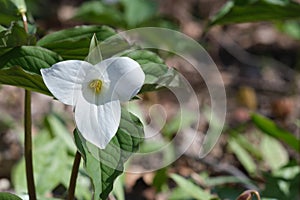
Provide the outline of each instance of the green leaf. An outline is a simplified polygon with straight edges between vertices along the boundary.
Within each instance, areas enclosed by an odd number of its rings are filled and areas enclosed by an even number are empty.
[[[152,91],[160,89],[164,87],[180,87],[181,85],[181,81],[179,75],[176,70],[173,69],[175,68],[170,68],[164,64],[163,60],[156,54],[150,51],[144,50],[135,50],[127,52],[126,52],[120,55],[123,56],[127,56],[138,62],[141,66],[145,74],[145,78],[144,85],[140,91],[140,93]]]
[[[27,10],[26,5],[24,0],[8,0],[11,2],[15,5],[19,13],[25,13]]]
[[[168,181],[168,179],[167,168],[165,167],[166,168],[162,168],[156,171],[155,176],[154,176],[152,185],[154,186],[157,192],[163,191],[162,190],[163,186],[167,186],[166,185]]]
[[[196,185],[190,181],[179,175],[175,174],[171,174],[170,177],[175,181],[179,188],[183,189],[181,190],[188,194],[192,197],[198,200],[209,200],[215,197],[209,193],[205,191],[200,187]]]
[[[150,18],[154,17],[157,11],[157,4],[155,1],[143,0],[121,0],[122,4],[123,3],[125,11],[125,18],[127,23],[129,27],[135,27],[141,23],[145,21],[150,19]]]
[[[69,186],[69,180],[76,148],[70,133],[64,126],[64,125],[58,118],[52,115],[46,117],[46,121],[45,128],[40,131],[33,139],[33,146],[35,151],[33,151],[33,162],[37,196],[42,197],[52,192],[55,188],[61,184],[66,188]],[[12,174],[12,179],[15,190],[19,193],[27,193],[25,163],[24,157],[15,168]],[[84,175],[79,171],[78,177],[77,188],[81,193],[76,192],[76,197],[79,199],[91,199],[91,195],[89,189],[91,185],[88,178],[83,176]],[[71,150],[75,150],[72,153]]]
[[[270,167],[272,171],[275,171],[281,167],[287,164],[289,160],[289,156],[288,153],[282,145],[275,139],[267,135],[264,135],[261,142],[261,151],[264,158],[264,160],[269,167]]]
[[[67,29],[52,33],[47,35],[37,42],[37,46],[42,46],[55,52],[65,59],[71,59],[84,60],[87,55],[88,55],[90,42],[94,34],[95,34],[98,40],[102,41],[114,35],[116,31],[106,26],[78,26],[78,27]]]
[[[230,138],[228,142],[228,144],[230,148],[237,157],[241,164],[242,164],[249,174],[254,174],[256,170],[256,165],[254,161],[248,152],[237,142],[235,138]]]
[[[194,198],[188,193],[183,189],[180,187],[176,187],[178,188],[173,189],[171,193],[168,198],[168,200],[189,200],[193,199],[194,200]]]
[[[0,70],[0,84],[4,84],[9,85],[20,87],[33,91],[52,96],[52,95],[44,83],[42,77],[39,75],[32,73],[24,71],[21,67],[10,67],[12,68],[4,69]]]
[[[257,114],[253,113],[255,114],[252,114],[251,118],[254,123],[260,130],[269,135],[277,139],[279,139],[286,143],[287,144],[292,148],[295,149],[299,154],[300,150],[300,140],[295,136],[291,133],[283,129],[278,126],[271,120],[261,115]]]
[[[87,55],[86,61],[94,65],[102,61],[102,55],[100,45],[95,34],[94,34],[91,40],[89,50],[88,57]]]
[[[1,37],[0,44],[0,50],[3,48],[12,48],[17,46],[26,45],[28,44],[28,36],[26,32],[23,27],[19,26],[17,23],[13,22],[9,28],[5,30],[0,32],[0,39]]]
[[[45,122],[45,126],[49,132],[52,136],[61,140],[63,144],[69,152],[70,153],[74,155],[75,157],[76,147],[74,144],[74,142],[70,136],[70,134],[66,127],[66,124],[63,124],[59,119],[59,118],[53,115],[48,115],[45,119],[44,124]]]
[[[7,30],[7,28],[3,27],[5,26],[0,25],[0,32]]]
[[[22,18],[21,17],[20,14],[26,12],[26,5],[24,1],[25,0],[0,0],[0,6],[1,10],[0,15],[0,24],[7,25],[8,25],[12,22],[10,21],[15,21]]]
[[[298,200],[300,196],[299,192],[300,180],[300,169],[298,165],[292,166],[294,165],[290,166],[289,166],[281,168],[279,170],[272,173],[264,173],[265,187],[261,192],[261,195],[267,197],[271,198],[271,197],[275,198],[279,200]]]
[[[4,69],[17,66],[21,67],[26,71],[31,72],[36,74],[40,74],[40,69],[49,67],[61,60],[59,56],[55,53],[47,49],[41,47],[31,46],[20,46],[22,47],[17,47],[9,51],[0,57],[0,69]]]
[[[0,192],[0,199],[3,200],[23,200],[21,198],[13,194],[4,192]]]
[[[296,19],[300,19],[300,4],[292,1],[272,0],[238,1],[233,1],[231,0],[225,4],[223,8],[211,19],[210,25],[221,24],[239,23],[261,21],[272,21],[277,20]]]
[[[287,20],[289,21],[280,22],[276,24],[278,29],[283,32],[287,34],[295,39],[300,40],[300,22],[297,20]]]
[[[89,1],[91,2],[86,2],[82,4],[76,12],[73,18],[73,19],[78,20],[85,22],[91,23],[102,24],[109,24],[113,26],[120,27],[124,27],[124,24],[123,15],[118,9],[114,7],[109,5],[105,5],[105,4],[99,1]]]
[[[113,188],[113,184],[115,179],[121,174],[124,168],[124,164],[133,152],[135,152],[139,149],[139,145],[143,140],[143,127],[139,119],[132,114],[128,112],[124,109],[122,109],[121,119],[119,128],[116,134],[105,149],[100,149],[84,140],[76,128],[74,131],[75,142],[84,159],[84,163],[86,171],[92,180],[94,188],[94,195],[95,199],[105,200]]]
[[[240,145],[241,146],[250,153],[258,159],[261,160],[262,158],[262,153],[260,149],[258,148],[257,144],[255,144],[250,141],[249,140],[245,135],[241,134],[239,133],[241,132],[236,132],[238,133],[234,133],[234,136],[236,140]]]
[[[251,179],[243,178],[243,179],[238,177],[232,176],[219,176],[215,177],[212,177],[205,180],[205,184],[210,187],[219,185],[223,185],[233,183],[237,183],[252,184],[250,180]]]
[[[126,180],[124,180],[125,178],[123,173],[122,175],[121,175],[118,177],[117,178],[115,181],[113,189],[113,193],[116,198],[116,199],[121,200],[125,200],[124,182]]]
[[[42,93],[47,95],[52,96],[52,95],[47,88],[44,83],[40,74],[40,68],[47,68],[61,60],[59,56],[55,53],[49,50],[45,49],[41,47],[29,46],[22,46],[14,48],[1,56],[0,57],[0,83],[3,84],[11,85]]]
[[[180,110],[182,111],[178,113],[167,123],[166,123],[161,132],[162,132],[162,134],[171,140],[177,132],[183,130],[188,127],[189,127],[194,123],[197,121],[195,116],[194,115],[190,115],[190,111],[186,110]],[[185,117],[182,117],[183,116]]]

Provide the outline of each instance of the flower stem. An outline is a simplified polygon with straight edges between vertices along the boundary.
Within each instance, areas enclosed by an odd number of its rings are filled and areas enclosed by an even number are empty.
[[[26,174],[27,184],[27,188],[30,199],[31,200],[36,200],[36,196],[34,180],[33,166],[32,151],[32,134],[31,127],[32,129],[31,112],[31,92],[27,90],[25,90],[25,96],[24,117],[24,129],[25,139],[24,143],[25,153],[24,151],[25,161]],[[28,33],[28,27],[27,18],[25,12],[21,12],[22,19],[26,33]]]
[[[28,25],[27,18],[25,12],[21,12],[22,19],[24,27],[26,33],[28,33]]]
[[[76,179],[77,179],[80,163],[81,157],[80,153],[77,151],[74,159],[73,166],[70,179],[68,194],[68,198],[66,199],[70,200],[74,200],[75,196]]]
[[[25,157],[26,179],[27,179],[27,187],[30,200],[36,200],[35,186],[34,181],[33,167],[32,154],[32,135],[31,128],[32,124],[31,119],[31,92],[27,90],[25,90],[25,104],[24,119],[25,139],[25,153],[24,151]]]

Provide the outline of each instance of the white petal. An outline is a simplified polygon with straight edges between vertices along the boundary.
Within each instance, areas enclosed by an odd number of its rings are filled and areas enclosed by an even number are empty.
[[[91,69],[95,67],[92,65],[85,61],[69,60],[70,61],[65,61],[54,64],[53,66],[49,68],[41,69],[41,73],[44,81],[47,87],[50,91],[57,99],[65,104],[75,106],[79,92],[81,92],[81,86],[85,79],[87,73],[91,73]]]
[[[84,138],[91,143],[95,145],[101,149],[104,149],[116,133],[120,122],[121,112],[120,103],[118,100],[109,102],[102,105],[91,104],[82,97],[79,97],[75,109],[75,121],[78,129]]]
[[[138,93],[144,83],[145,75],[143,71],[138,63],[132,59],[127,57],[118,57],[114,58],[107,59],[94,66],[102,71],[104,78],[109,80],[110,82],[109,88],[106,95],[113,100],[118,99],[121,101],[127,101],[129,100]]]

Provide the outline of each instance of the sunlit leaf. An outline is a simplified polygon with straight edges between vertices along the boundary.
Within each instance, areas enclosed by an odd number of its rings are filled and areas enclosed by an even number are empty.
[[[27,9],[26,10],[26,5],[24,0],[0,0],[0,6],[1,10],[0,15],[0,24],[8,25],[13,21],[20,19],[21,19],[21,13],[25,13]]]
[[[177,114],[167,123],[164,126],[162,130],[163,135],[171,139],[177,132],[186,128],[196,122],[196,117],[193,115],[188,114],[190,113],[190,112],[186,110],[181,110],[181,112]],[[185,117],[182,117],[183,116]]]
[[[23,27],[14,22],[11,25],[9,28],[0,32],[0,50],[1,52],[2,48],[11,48],[23,45],[27,45],[31,44],[34,40],[33,36],[28,35],[24,29]]]
[[[20,13],[25,13],[27,10],[26,5],[24,0],[7,0],[14,4]]]
[[[261,160],[262,158],[262,153],[260,149],[259,149],[257,144],[252,143],[245,135],[241,134],[237,134],[234,136],[237,142],[246,150],[258,159]]]
[[[11,50],[4,54],[0,57],[0,69],[5,69],[18,66],[22,68],[26,71],[31,72],[36,74],[40,74],[40,69],[43,68],[47,68],[51,66],[57,62],[61,60],[61,58],[55,53],[47,49],[41,47],[33,46],[20,46],[22,47],[17,47]]]
[[[93,35],[93,36],[91,40],[89,49],[89,53],[86,59],[86,61],[94,65],[95,65],[103,60],[102,57],[102,55],[99,43],[97,39],[96,35]]]
[[[55,52],[65,59],[84,60],[87,55],[88,55],[90,42],[94,34],[100,42],[115,34],[114,30],[106,26],[78,26],[78,27],[67,29],[52,33],[47,35],[37,42],[37,46],[42,46]]]
[[[252,120],[257,127],[265,133],[273,137],[281,140],[287,144],[298,152],[300,152],[300,140],[295,136],[291,133],[283,129],[278,126],[271,120],[261,115],[257,114],[252,114]]]
[[[122,4],[123,3],[125,10],[124,12],[126,21],[129,27],[136,27],[136,26],[144,21],[148,20],[156,14],[157,10],[157,5],[155,1],[141,0],[121,0]]]
[[[183,191],[188,194],[192,197],[198,200],[209,200],[213,198],[214,196],[209,193],[206,191],[205,191],[200,187],[196,185],[192,182],[179,175],[175,174],[171,174],[170,176],[182,190]]]
[[[122,13],[116,8],[112,6],[106,5],[103,2],[99,1],[89,1],[91,2],[86,2],[82,4],[76,12],[73,18],[73,19],[78,20],[85,22],[91,23],[102,24],[109,24],[112,26],[121,26],[121,28],[124,24],[124,21]]]
[[[278,23],[276,24],[279,30],[294,38],[298,40],[300,40],[300,21],[298,20],[289,20],[284,22]]]
[[[265,186],[261,193],[262,196],[276,199],[281,200],[285,199],[288,200],[298,200],[300,196],[299,192],[300,182],[300,170],[298,165],[294,166],[290,166],[281,168],[275,172],[271,173],[264,173],[264,180],[266,181]]]
[[[0,70],[0,84],[3,84],[15,86],[24,88],[28,90],[37,92],[51,96],[53,96],[52,95],[44,83],[42,77],[39,75],[32,73],[24,71],[21,67],[10,67],[12,68],[4,69]]]
[[[7,30],[7,28],[3,27],[5,26],[0,25],[0,32]]]
[[[114,184],[113,191],[114,196],[119,200],[125,200],[125,196],[124,183],[124,179],[125,179],[124,175],[125,174],[121,175],[118,177],[117,178]]]
[[[205,184],[209,186],[213,186],[222,185],[233,183],[239,183],[250,184],[248,185],[252,184],[250,180],[250,179],[245,178],[241,178],[233,176],[219,176],[215,177],[211,177],[206,180],[205,179]]]
[[[156,54],[150,51],[144,50],[135,50],[127,52],[126,52],[121,56],[127,56],[133,59],[138,62],[141,66],[145,74],[145,78],[144,85],[141,90],[140,93],[156,90],[157,90],[163,87],[180,87],[181,85],[181,81],[179,75],[176,70],[173,69],[175,68],[170,68],[164,64],[163,60]]]
[[[157,170],[153,179],[153,185],[158,192],[162,190],[162,187],[166,185],[167,184],[168,176],[167,172],[167,168],[164,168]]]
[[[300,18],[300,4],[289,0],[285,1],[279,0],[268,0],[234,1],[232,0],[227,2],[224,6],[211,20],[210,25],[220,24],[239,23],[259,21],[270,21],[291,19],[295,19]]]
[[[33,144],[35,151],[33,151],[33,162],[37,196],[41,199],[46,199],[45,196],[53,191],[57,186],[61,185],[68,189],[71,171],[73,162],[73,158],[76,151],[76,148],[70,133],[64,126],[60,120],[54,116],[51,115],[46,118],[45,128],[40,131],[33,139]],[[24,157],[14,169],[12,175],[12,181],[17,194],[26,193],[27,191],[25,164]],[[90,185],[91,185],[88,178],[79,173],[78,177],[77,188],[80,193],[76,192],[76,197],[79,199],[90,199],[91,195],[89,189]]]
[[[263,156],[266,163],[271,169],[273,171],[277,170],[278,169],[288,163],[289,159],[289,157],[288,153],[285,149],[279,142],[279,141],[267,135],[264,135],[261,142],[261,149],[260,147]]]
[[[0,199],[3,200],[23,200],[21,198],[13,194],[5,192],[0,192]]]
[[[254,161],[248,152],[237,142],[235,138],[230,138],[230,141],[229,139],[228,144],[230,148],[237,157],[240,162],[244,167],[247,171],[248,173],[253,174],[255,173],[256,169],[256,165]]]
[[[97,200],[97,199],[106,200],[113,187],[114,180],[121,174],[124,168],[124,164],[133,152],[138,151],[139,145],[143,140],[143,127],[139,119],[130,113],[122,109],[121,120],[119,128],[116,134],[105,149],[102,150],[89,143],[83,139],[79,132],[75,128],[74,133],[75,141],[78,149],[81,153],[84,159],[84,163],[86,171],[92,180],[94,188],[94,199]]]
[[[41,68],[47,68],[61,60],[59,56],[55,53],[49,50],[45,49],[41,47],[29,46],[23,46],[14,48],[1,56],[0,57],[0,83],[10,85],[21,87],[48,95],[52,96],[43,82],[42,78],[39,74]]]

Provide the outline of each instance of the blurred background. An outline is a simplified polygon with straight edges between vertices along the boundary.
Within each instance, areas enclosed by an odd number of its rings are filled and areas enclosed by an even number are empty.
[[[141,150],[146,152],[153,147],[158,147],[172,140],[178,131],[188,138],[191,133],[197,133],[199,142],[195,141],[187,151],[177,160],[164,168],[146,173],[127,173],[121,176],[116,183],[111,199],[160,199],[204,199],[201,194],[209,195],[208,200],[213,196],[223,199],[234,199],[245,190],[252,189],[259,191],[263,199],[292,200],[300,199],[299,189],[300,183],[299,150],[294,148],[299,141],[300,127],[300,18],[291,14],[299,8],[299,1],[254,1],[198,0],[104,0],[100,1],[66,0],[27,0],[29,19],[39,38],[51,32],[84,24],[108,25],[119,31],[140,27],[164,27],[182,32],[195,40],[204,47],[216,64],[222,76],[226,90],[227,100],[227,114],[225,127],[218,142],[208,156],[202,159],[198,157],[201,141],[209,126],[209,116],[205,116],[205,111],[210,109],[210,97],[204,81],[194,68],[182,59],[164,52],[157,52],[169,67],[174,67],[189,81],[197,95],[203,115],[197,125],[187,112],[183,122],[177,117],[177,104],[170,91],[166,90],[144,94],[141,101],[129,105],[142,117],[145,124],[156,119],[150,126],[160,129],[161,140],[142,145]],[[37,192],[47,197],[64,197],[75,151],[71,133],[74,127],[71,108],[64,106],[48,97],[33,93],[32,104],[35,161]],[[22,127],[23,119],[23,90],[15,87],[0,85],[0,191],[13,191],[19,193],[26,191],[22,141],[23,133]],[[132,159],[128,163],[128,167],[140,171],[147,170],[147,165],[165,162],[176,155],[176,151],[185,140],[175,141],[175,146],[164,155],[152,158],[147,162]],[[82,169],[78,180],[77,199],[91,199],[91,183]],[[277,8],[275,2],[287,3],[292,19],[276,17]],[[234,2],[241,9],[228,12],[230,2]],[[163,108],[164,114],[158,109],[149,110],[152,106],[158,104]],[[166,123],[162,124],[159,120],[163,115]],[[249,3],[256,4],[254,12]],[[268,2],[261,5],[255,2]],[[179,131],[179,123],[183,126]],[[59,142],[63,138],[65,143]]]

